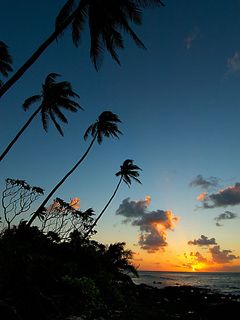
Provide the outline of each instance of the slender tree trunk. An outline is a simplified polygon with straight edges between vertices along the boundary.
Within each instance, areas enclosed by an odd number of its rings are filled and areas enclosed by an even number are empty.
[[[96,139],[97,135],[97,133],[92,140],[89,146],[84,154],[80,159],[72,168],[60,181],[52,190],[44,200],[37,210],[34,212],[31,218],[28,222],[27,224],[29,227],[32,223],[41,212],[42,211],[49,200],[58,189],[65,181],[77,168],[85,158],[89,152],[93,145]]]
[[[69,25],[77,14],[77,10],[75,10],[59,27],[59,28],[54,31],[39,47],[32,55],[15,73],[0,89],[0,98],[16,83],[18,79],[20,79],[25,72],[30,68],[39,57],[48,47],[53,41],[57,39],[57,38]],[[86,1],[82,0],[82,7],[84,7]]]
[[[113,194],[107,203],[98,216],[90,228],[86,233],[84,236],[84,238],[85,240],[96,225],[101,217],[102,217],[103,213],[104,213],[111,202],[115,196],[119,188],[122,181],[122,175]]]
[[[7,154],[15,143],[25,130],[30,124],[35,117],[40,111],[41,109],[41,105],[31,116],[29,119],[17,134],[14,138],[9,144],[0,156],[0,163]]]

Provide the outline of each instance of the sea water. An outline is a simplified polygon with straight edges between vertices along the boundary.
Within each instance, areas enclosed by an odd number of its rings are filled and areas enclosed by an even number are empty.
[[[145,283],[143,284],[154,286],[159,288],[163,288],[167,286],[194,286],[202,288],[206,288],[227,294],[233,294],[240,295],[240,273],[226,273],[192,272],[169,272],[147,271],[139,271],[139,278],[133,278],[133,280],[136,284]]]

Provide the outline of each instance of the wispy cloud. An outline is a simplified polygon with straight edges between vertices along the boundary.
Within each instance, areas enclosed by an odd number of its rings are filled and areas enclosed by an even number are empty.
[[[202,236],[198,239],[196,239],[189,241],[188,242],[189,245],[207,246],[212,245],[217,245],[215,238],[208,238],[207,236],[201,235]]]
[[[195,27],[191,33],[184,38],[184,44],[186,49],[189,50],[191,49],[194,41],[198,38],[199,38],[199,37],[201,33],[200,34],[200,29],[197,27]]]
[[[227,64],[227,74],[231,74],[240,72],[240,52],[238,51],[236,51],[229,59],[228,57]]]
[[[206,190],[212,187],[217,187],[219,185],[220,179],[216,177],[213,177],[205,178],[200,174],[199,174],[190,182],[190,186],[193,187],[199,187]]]
[[[123,223],[131,223],[131,225],[139,227],[140,235],[138,243],[143,250],[147,250],[150,254],[164,248],[167,244],[167,230],[173,230],[175,226],[179,219],[180,218],[176,216],[170,211],[159,210],[148,212],[147,209],[149,202],[149,196],[144,200],[136,201],[132,201],[128,198],[123,200],[116,212],[117,215],[122,215],[124,218]]]
[[[223,189],[222,189],[215,193],[209,194],[205,194],[205,195],[202,200],[200,196],[198,198],[202,203],[202,207],[207,209],[212,208],[221,207],[232,206],[240,204],[240,183],[237,182],[234,186],[229,186]]]
[[[230,211],[225,211],[225,212],[220,214],[216,217],[213,219],[216,220],[216,226],[222,226],[222,224],[220,224],[220,221],[225,220],[231,220],[237,218],[238,216],[237,214]]]

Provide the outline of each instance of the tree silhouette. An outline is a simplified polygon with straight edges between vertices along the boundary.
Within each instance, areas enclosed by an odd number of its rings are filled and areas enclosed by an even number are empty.
[[[90,56],[97,70],[105,47],[107,49],[115,61],[119,64],[119,59],[115,49],[124,47],[121,31],[128,33],[139,47],[144,48],[144,45],[131,28],[129,22],[139,25],[142,23],[141,8],[157,6],[164,6],[164,3],[160,0],[80,0],[75,7],[75,0],[68,0],[59,13],[56,19],[56,26],[54,31],[39,47],[32,55],[16,72],[0,89],[0,97],[4,95],[14,84],[32,65],[48,47],[53,42],[71,25],[72,29],[72,35],[73,43],[78,46],[82,31],[88,16],[88,22],[91,40]]]
[[[79,98],[79,96],[73,91],[70,83],[66,81],[58,82],[55,81],[56,77],[60,75],[54,73],[50,73],[46,78],[44,83],[42,86],[42,90],[41,94],[32,96],[24,101],[23,108],[25,111],[28,110],[31,105],[39,101],[41,101],[40,105],[27,121],[14,138],[9,144],[0,156],[0,162],[5,157],[12,147],[27,128],[35,117],[41,112],[42,123],[44,130],[46,131],[48,130],[49,116],[59,133],[63,136],[63,132],[59,124],[56,119],[57,118],[64,123],[68,122],[66,118],[63,114],[60,109],[62,108],[72,112],[77,112],[78,108],[82,109],[80,105],[70,98]]]
[[[13,70],[11,65],[12,63],[12,58],[8,51],[8,47],[4,42],[0,41],[0,75],[1,73],[4,77],[8,77],[9,72],[12,72]],[[0,87],[3,85],[2,81],[0,81]]]
[[[137,178],[139,177],[139,173],[138,171],[142,169],[138,167],[139,166],[133,164],[133,160],[128,159],[123,162],[123,163],[120,167],[120,171],[118,171],[115,175],[120,178],[120,179],[111,197],[96,219],[85,235],[85,239],[86,238],[98,222],[115,196],[123,180],[130,188],[131,182],[132,184],[132,179],[137,182],[141,184],[141,181]]]
[[[114,137],[118,138],[118,137],[121,132],[118,128],[117,124],[121,122],[118,116],[110,111],[105,111],[101,113],[96,122],[89,126],[85,133],[84,137],[85,141],[91,133],[92,140],[87,149],[81,158],[77,162],[67,173],[57,184],[50,192],[42,203],[36,211],[32,216],[28,223],[29,227],[33,221],[45,211],[45,206],[49,200],[58,189],[65,181],[77,168],[82,162],[85,158],[91,149],[96,139],[99,144],[103,142],[103,137]]]

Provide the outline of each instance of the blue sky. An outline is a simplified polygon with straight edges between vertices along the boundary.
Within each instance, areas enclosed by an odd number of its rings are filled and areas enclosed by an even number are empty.
[[[240,27],[240,1],[189,1],[167,0],[165,8],[144,10],[143,26],[134,28],[148,49],[140,50],[126,37],[126,49],[120,52],[121,68],[105,53],[103,64],[99,72],[95,71],[88,56],[89,44],[87,31],[84,33],[80,47],[74,49],[68,32],[48,49],[35,64],[1,101],[0,112],[0,149],[4,147],[30,115],[21,109],[22,102],[31,95],[38,93],[47,74],[53,71],[61,74],[63,79],[70,81],[80,96],[80,104],[86,111],[71,115],[66,113],[70,123],[64,127],[64,139],[51,125],[47,135],[42,129],[40,119],[36,119],[2,164],[0,171],[0,185],[3,189],[5,177],[26,179],[29,184],[41,186],[47,191],[58,181],[83,152],[87,146],[82,137],[85,130],[103,110],[109,110],[118,114],[122,121],[120,128],[124,134],[119,140],[105,141],[100,147],[96,145],[84,163],[56,194],[67,201],[76,196],[80,197],[82,209],[93,207],[98,213],[110,196],[117,182],[114,175],[125,158],[133,159],[143,170],[141,178],[143,185],[135,185],[130,189],[123,185],[99,226],[97,239],[105,242],[126,240],[129,246],[143,254],[145,259],[150,256],[134,245],[138,242],[139,230],[130,225],[122,224],[122,218],[114,213],[124,198],[139,201],[149,194],[153,200],[147,210],[170,210],[180,218],[173,232],[168,232],[168,247],[164,248],[166,253],[179,237],[180,230],[187,242],[203,234],[209,237],[215,237],[223,249],[232,250],[236,256],[240,254],[238,229],[239,219],[225,222],[222,228],[215,226],[214,217],[228,209],[238,213],[239,205],[209,209],[196,209],[197,202],[196,197],[203,189],[190,187],[189,183],[199,174],[206,178],[213,176],[221,179],[219,187],[225,188],[239,181],[239,153],[240,57],[239,31]],[[5,1],[1,5],[0,27],[2,31],[2,41],[6,42],[13,57],[15,70],[53,29],[54,18],[65,1],[43,1],[39,2],[19,1]]]

